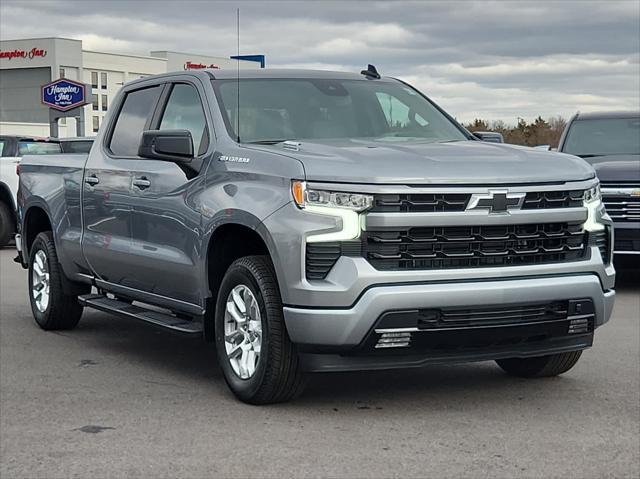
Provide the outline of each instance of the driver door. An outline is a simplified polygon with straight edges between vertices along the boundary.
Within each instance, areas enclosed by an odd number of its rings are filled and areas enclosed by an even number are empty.
[[[150,130],[188,130],[191,134],[195,158],[187,165],[166,161],[145,158],[138,160],[133,170],[133,185],[135,200],[133,212],[131,264],[135,269],[135,288],[164,303],[166,299],[177,301],[177,305],[191,310],[194,305],[203,306],[199,303],[204,296],[201,281],[201,215],[197,207],[197,196],[202,191],[204,179],[199,173],[210,154],[210,126],[202,100],[205,96],[198,83],[182,81],[169,84]]]

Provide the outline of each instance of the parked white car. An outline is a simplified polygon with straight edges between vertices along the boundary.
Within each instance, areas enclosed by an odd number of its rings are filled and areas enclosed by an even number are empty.
[[[18,186],[18,178],[17,167],[22,156],[26,154],[40,155],[47,154],[61,154],[61,147],[57,140],[51,140],[43,138],[12,136],[2,135],[0,139],[0,247],[6,245],[11,241],[16,229],[16,198]]]

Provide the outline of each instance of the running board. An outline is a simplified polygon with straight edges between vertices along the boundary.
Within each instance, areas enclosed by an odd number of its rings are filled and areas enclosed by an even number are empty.
[[[197,335],[201,336],[203,333],[203,323],[199,321],[191,321],[128,303],[97,294],[86,294],[78,297],[79,303],[83,306],[131,319],[136,319],[173,332],[185,335]]]

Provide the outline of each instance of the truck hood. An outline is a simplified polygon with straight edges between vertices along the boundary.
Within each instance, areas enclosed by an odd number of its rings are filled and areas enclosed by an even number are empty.
[[[576,181],[594,178],[594,169],[585,161],[575,156],[513,145],[487,143],[479,141],[460,141],[444,143],[371,141],[347,140],[302,141],[299,151],[286,150],[281,144],[267,147],[271,151],[276,150],[302,161],[307,181],[376,184],[418,184],[422,185],[465,184],[513,184]]]
[[[584,159],[593,166],[599,179],[603,183],[631,183],[640,184],[640,155],[611,155],[609,156],[601,156]]]

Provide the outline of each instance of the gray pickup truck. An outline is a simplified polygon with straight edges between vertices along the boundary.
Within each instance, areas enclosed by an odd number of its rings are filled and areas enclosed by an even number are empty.
[[[74,328],[86,306],[214,342],[224,376],[233,393],[243,401],[259,404],[289,400],[301,391],[307,372],[362,370],[423,366],[431,363],[494,360],[509,374],[526,377],[558,375],[570,369],[593,341],[594,330],[609,320],[613,305],[612,222],[605,212],[593,168],[576,156],[479,141],[419,91],[397,79],[381,78],[372,67],[360,74],[290,70],[226,71],[190,71],[149,77],[126,84],[115,99],[89,155],[62,155],[54,161],[25,156],[20,170],[18,258],[29,271],[29,295],[34,318],[44,330]]]

